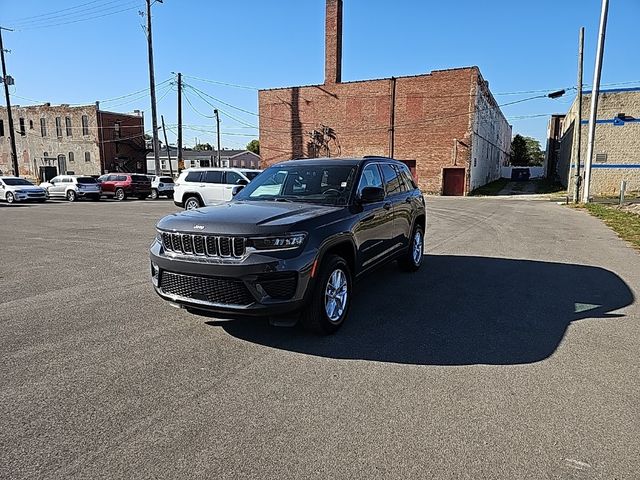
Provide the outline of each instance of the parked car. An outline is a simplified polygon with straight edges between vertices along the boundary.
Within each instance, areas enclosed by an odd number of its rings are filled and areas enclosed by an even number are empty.
[[[261,170],[234,168],[230,169],[216,168],[191,168],[183,171],[176,181],[174,191],[174,203],[178,206],[190,210],[205,206],[219,204],[230,200],[236,193],[260,174]]]
[[[366,157],[362,159],[313,159],[284,162],[268,168],[227,203],[194,211],[185,211],[164,217],[157,223],[157,236],[150,249],[152,282],[157,293],[164,299],[193,313],[221,317],[267,316],[280,322],[284,319],[299,319],[309,329],[326,334],[336,331],[347,318],[353,292],[353,281],[380,265],[397,259],[406,271],[417,271],[422,264],[426,215],[425,201],[407,166],[390,158]]]
[[[172,198],[174,193],[174,181],[172,177],[168,176],[164,176],[148,175],[148,176],[151,181],[151,192],[150,196],[153,200],[157,199],[162,196],[164,196],[168,198]]]
[[[129,197],[136,197],[143,200],[151,194],[151,180],[145,175],[141,174],[119,173],[110,173],[101,176],[98,180],[101,184],[103,196],[115,198],[117,200],[122,201]]]
[[[48,182],[41,183],[40,186],[46,190],[50,198],[65,198],[71,202],[75,201],[79,198],[89,198],[96,201],[100,199],[101,191],[100,185],[96,179],[90,176],[68,175],[60,175],[55,177]]]
[[[0,176],[0,198],[8,203],[31,201],[45,202],[48,196],[46,190],[31,183],[23,178],[7,176]]]

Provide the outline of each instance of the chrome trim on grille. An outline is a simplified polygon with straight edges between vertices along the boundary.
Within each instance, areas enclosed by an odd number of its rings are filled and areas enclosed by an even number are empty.
[[[212,235],[189,234],[172,232],[160,231],[163,248],[168,252],[175,254],[190,256],[219,258],[238,259],[242,259],[248,254],[248,250],[246,246],[246,239],[243,237],[236,237]]]

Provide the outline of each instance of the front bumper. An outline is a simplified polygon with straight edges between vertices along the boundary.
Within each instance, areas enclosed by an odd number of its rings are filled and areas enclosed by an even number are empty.
[[[250,316],[265,316],[284,315],[298,311],[307,304],[312,285],[311,268],[317,252],[313,251],[302,251],[298,256],[292,257],[291,251],[287,252],[286,258],[279,258],[270,253],[254,253],[241,260],[205,259],[167,254],[159,242],[155,241],[150,250],[150,257],[152,265],[152,283],[157,294],[164,299],[180,307],[212,314],[225,318],[238,318]]]
[[[17,202],[34,201],[42,201],[48,199],[48,194],[45,192],[39,193],[35,192],[21,193],[16,192],[12,192],[14,196],[14,200]]]

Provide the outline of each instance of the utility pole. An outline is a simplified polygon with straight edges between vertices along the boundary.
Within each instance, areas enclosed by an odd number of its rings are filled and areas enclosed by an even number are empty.
[[[17,155],[17,151],[15,139],[15,131],[13,121],[10,99],[8,84],[8,76],[6,72],[5,57],[4,55],[5,51],[3,45],[2,34],[2,30],[13,31],[7,28],[0,27],[0,53],[2,69],[2,79],[4,87],[8,120],[8,126],[10,138],[12,167],[14,171],[14,176],[19,176],[19,172]]]
[[[214,114],[216,118],[217,140],[217,166],[219,167],[223,166],[221,164],[220,139],[220,122],[218,109],[214,109]]]
[[[182,159],[183,152],[182,151],[182,128],[183,130],[182,121],[182,74],[178,72],[178,84],[177,113],[178,128],[177,137],[177,155],[178,173],[180,170],[180,166]]]
[[[147,10],[147,29],[148,51],[149,77],[150,83],[151,108],[153,135],[153,144],[155,167],[155,173],[157,176],[161,175],[161,171],[159,155],[158,129],[157,120],[157,112],[154,71],[153,58],[152,30],[151,11],[151,0],[146,0]],[[161,3],[162,3],[162,0],[154,0]]]
[[[170,174],[173,179],[172,161],[170,153],[170,147],[167,138],[164,119],[163,115],[161,115],[161,120],[164,137],[168,160],[169,164]]]
[[[597,113],[597,109],[604,48],[609,0],[602,0],[602,5],[597,48],[593,84],[591,95],[589,125],[588,141],[587,156],[585,160],[584,185],[583,192],[583,202],[588,204],[590,196],[590,180],[595,138],[595,130]]]
[[[580,202],[580,185],[581,179],[580,175],[581,171],[581,142],[582,108],[583,71],[583,59],[584,37],[584,27],[581,27],[579,33],[578,67],[577,82],[577,116],[578,120],[575,128],[576,136],[576,154],[575,181],[573,199],[574,204]]]

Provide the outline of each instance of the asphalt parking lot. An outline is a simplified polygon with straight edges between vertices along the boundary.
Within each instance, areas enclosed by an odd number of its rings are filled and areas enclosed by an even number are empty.
[[[283,479],[318,478],[571,478],[637,479],[640,471],[640,309],[635,299],[640,283],[640,255],[588,214],[543,201],[482,198],[428,198],[427,258],[420,273],[406,274],[391,265],[359,283],[349,322],[333,337],[313,337],[296,328],[275,328],[262,321],[220,322],[174,309],[155,295],[148,279],[148,248],[157,218],[177,210],[170,201],[82,202],[8,206],[0,203],[0,478],[272,478]]]

